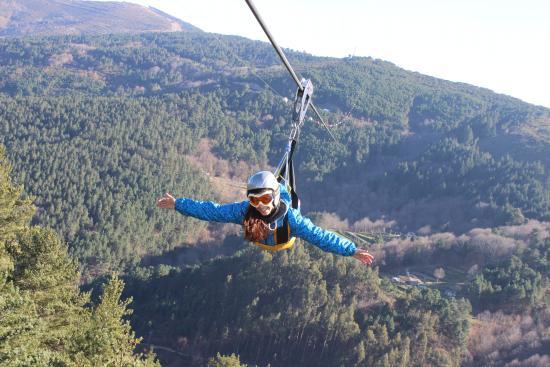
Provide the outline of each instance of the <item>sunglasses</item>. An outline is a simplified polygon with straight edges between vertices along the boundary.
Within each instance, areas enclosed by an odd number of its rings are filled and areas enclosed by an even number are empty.
[[[256,195],[252,194],[248,195],[248,199],[249,199],[251,205],[255,207],[259,205],[261,203],[265,205],[266,205],[270,204],[273,200],[273,195],[270,193],[264,193],[266,194]]]

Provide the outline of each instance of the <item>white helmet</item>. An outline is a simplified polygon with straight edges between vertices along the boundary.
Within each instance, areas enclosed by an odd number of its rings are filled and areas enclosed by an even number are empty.
[[[258,193],[264,190],[271,190],[273,193],[275,206],[279,206],[280,194],[280,189],[279,184],[275,176],[272,172],[268,171],[260,171],[251,176],[248,181],[247,186],[247,194],[252,193]]]

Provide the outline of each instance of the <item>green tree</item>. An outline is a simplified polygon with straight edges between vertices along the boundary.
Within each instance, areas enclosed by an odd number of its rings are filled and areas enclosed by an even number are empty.
[[[210,358],[208,362],[208,367],[245,367],[248,365],[244,364],[241,364],[240,360],[238,356],[234,354],[232,354],[228,356],[217,353],[218,354],[214,357]]]
[[[90,294],[80,292],[75,264],[68,256],[66,248],[52,231],[37,226],[29,227],[30,202],[22,196],[22,190],[12,184],[9,175],[10,167],[0,150],[0,200],[3,204],[1,212],[0,262],[3,266],[0,273],[0,365],[5,366],[94,366],[102,365],[123,366],[158,366],[152,355],[147,357],[133,353],[138,342],[124,317],[129,314],[127,307],[129,301],[120,301],[123,283],[115,278],[106,285],[99,303],[90,310]]]

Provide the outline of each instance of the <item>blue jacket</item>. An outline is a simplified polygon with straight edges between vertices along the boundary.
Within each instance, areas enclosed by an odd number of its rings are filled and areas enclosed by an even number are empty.
[[[299,210],[292,208],[288,204],[288,217],[290,228],[290,235],[301,238],[325,251],[346,256],[351,256],[355,254],[356,250],[356,245],[351,241],[341,237],[330,231],[325,230],[313,224],[311,220],[301,215]],[[187,198],[180,198],[176,200],[175,209],[181,214],[197,218],[202,220],[228,223],[243,224],[245,216],[250,205],[248,201],[244,201],[228,204],[219,204],[209,201],[198,201]],[[290,196],[285,187],[281,185],[281,199],[290,204]],[[266,245],[274,245],[273,233],[270,233],[265,242]],[[282,226],[284,217],[277,222],[277,227]]]

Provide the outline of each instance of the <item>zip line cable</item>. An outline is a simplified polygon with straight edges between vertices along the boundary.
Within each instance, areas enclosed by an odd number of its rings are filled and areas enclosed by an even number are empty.
[[[228,44],[215,33],[211,33],[215,40],[223,47],[226,52],[232,56],[240,63],[249,69],[250,73],[263,83],[264,85],[283,100],[287,100],[289,97],[284,96],[278,91],[267,81],[263,78],[257,73],[254,71],[257,69],[253,64],[248,62],[244,59],[239,56]],[[355,108],[353,105],[349,112],[345,114],[344,118],[338,122],[333,124],[328,124],[328,128],[334,128],[339,126],[346,122],[346,119],[350,117],[352,112]],[[319,122],[313,119],[313,122],[319,126],[324,126]]]
[[[251,0],[245,0],[248,6],[264,31],[278,55],[300,90],[303,91],[301,80],[294,71],[284,53],[271,34],[253,3]],[[325,122],[314,104],[310,103],[311,108],[315,113],[332,138],[337,144],[338,142]]]
[[[297,85],[302,90],[301,80],[294,71],[292,67],[286,57],[284,53],[275,40],[268,29],[256,8],[251,0],[245,0],[250,9],[264,31],[278,55],[289,72]]]
[[[341,120],[336,123],[327,125],[331,128],[334,128],[338,127],[344,123],[348,121],[345,121],[351,117],[352,117],[352,113],[355,108],[355,106],[352,106],[352,107],[344,116]],[[321,126],[323,125],[319,122],[315,120],[313,120],[314,123],[319,126]]]
[[[318,111],[316,107],[312,102],[311,105],[311,106],[313,110],[319,119],[330,135],[335,142],[338,143],[338,142],[332,133],[328,126],[323,119]]]
[[[226,51],[230,54],[238,61],[246,67],[250,68],[250,72],[261,81],[274,93],[283,99],[287,97],[284,96],[275,89],[265,80],[254,71],[255,66],[246,62],[245,60],[241,58],[221,39],[215,33],[211,33],[211,34]]]
[[[255,72],[256,67],[253,65],[247,62],[236,54],[231,47],[216,34],[215,33],[211,33],[215,40],[230,54],[239,62],[246,67],[248,67],[251,73],[276,95],[282,99],[285,100],[288,99],[278,91],[268,82]],[[312,103],[310,103],[320,122],[313,120],[316,125],[325,127],[333,139],[337,142],[330,129],[342,125],[351,115],[351,113],[355,107],[353,106],[343,119],[336,123],[332,124],[326,124],[316,108]],[[281,49],[279,48],[278,55],[279,53],[280,58],[284,58],[284,65],[292,76],[295,82],[298,77],[293,70]],[[272,39],[271,33],[269,33]]]

